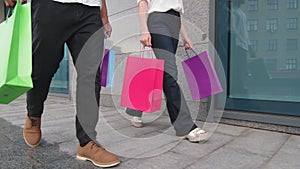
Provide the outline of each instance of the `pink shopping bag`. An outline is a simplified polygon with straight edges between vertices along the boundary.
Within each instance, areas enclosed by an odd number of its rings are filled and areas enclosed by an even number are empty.
[[[182,64],[185,75],[185,76],[187,80],[191,95],[193,100],[199,100],[222,92],[223,90],[213,65],[207,51],[198,54],[193,50],[192,50],[196,55],[183,61]],[[189,56],[188,52],[187,55]]]
[[[149,58],[143,58],[131,56],[128,56],[127,59],[122,89],[121,100],[120,104],[121,106],[145,112],[152,112],[160,110],[162,101],[163,74],[164,72],[164,61],[159,59]]]

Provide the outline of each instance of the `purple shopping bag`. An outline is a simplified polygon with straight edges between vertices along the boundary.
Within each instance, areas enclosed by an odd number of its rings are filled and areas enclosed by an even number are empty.
[[[196,55],[187,59],[182,62],[183,69],[190,89],[191,95],[193,100],[199,100],[222,92],[223,90],[213,65],[207,51],[197,54],[193,49],[193,51]],[[189,57],[188,53],[187,54]]]
[[[105,49],[105,52],[103,57],[101,66],[100,70],[101,82],[101,86],[106,87],[107,81],[108,66],[109,58],[109,53],[110,53],[108,49]]]

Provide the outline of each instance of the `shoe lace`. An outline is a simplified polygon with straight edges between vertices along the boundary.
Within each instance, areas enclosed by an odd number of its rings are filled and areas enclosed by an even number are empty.
[[[38,124],[36,119],[34,119],[30,118],[31,122],[32,127],[33,126],[37,126]]]
[[[91,146],[91,150],[94,150],[95,152],[96,153],[99,149],[100,148],[105,150],[101,145],[99,142],[95,141],[93,141]]]

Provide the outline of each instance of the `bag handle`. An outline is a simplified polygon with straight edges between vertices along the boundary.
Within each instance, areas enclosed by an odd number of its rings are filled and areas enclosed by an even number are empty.
[[[140,57],[143,58],[145,51],[145,50],[148,51],[149,56],[152,58],[154,58],[152,48],[150,47],[146,47],[142,45],[141,46],[140,52],[141,51],[140,53]],[[149,49],[146,49],[147,48]]]
[[[9,15],[10,17],[13,13],[14,9],[14,7],[8,7],[8,10],[6,14],[6,19],[5,20],[7,24],[8,21]],[[19,5],[23,5],[22,4],[21,0],[17,0],[15,7]]]
[[[103,51],[102,58],[101,62],[100,67],[102,67],[104,57],[106,53],[105,54],[107,42],[109,38],[110,37],[106,34],[104,34],[104,38]]]
[[[196,51],[192,48],[190,49],[189,50],[190,50],[196,55],[198,55]],[[190,57],[189,52],[188,54],[188,49],[185,49],[186,54],[188,57],[189,59]]]
[[[12,8],[8,8],[8,10],[6,14],[6,20],[5,18],[6,24],[8,22],[8,18],[10,15],[11,13],[12,15],[13,9]]]

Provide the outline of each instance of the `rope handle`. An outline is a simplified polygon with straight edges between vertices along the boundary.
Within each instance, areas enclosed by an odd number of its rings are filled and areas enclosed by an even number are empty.
[[[141,44],[140,52],[141,50],[140,55],[140,57],[143,58],[145,51],[148,51],[148,55],[152,58],[154,58],[153,54],[153,50],[152,47],[146,47],[142,45]],[[146,49],[147,48],[149,49]]]
[[[196,51],[192,48],[190,50],[196,55],[198,55]],[[188,57],[189,59],[190,57],[190,56],[187,49],[185,49],[186,54]]]

